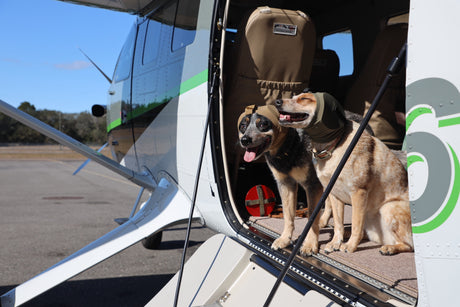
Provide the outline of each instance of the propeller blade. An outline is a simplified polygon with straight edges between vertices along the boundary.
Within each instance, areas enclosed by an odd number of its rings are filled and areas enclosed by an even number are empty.
[[[107,80],[111,85],[112,81],[105,73],[104,73],[100,67],[98,67],[96,63],[91,60],[88,55],[84,52],[83,51],[81,48],[78,48],[83,54],[95,67]]]

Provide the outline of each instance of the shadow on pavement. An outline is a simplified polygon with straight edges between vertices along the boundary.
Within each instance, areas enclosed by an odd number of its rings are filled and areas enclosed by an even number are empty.
[[[173,277],[173,274],[162,274],[158,275],[126,277],[68,281],[50,290],[21,306],[36,307],[58,307],[76,307],[85,306],[89,307],[96,306],[128,306],[130,307],[143,306],[157,293],[161,290],[164,285]],[[0,286],[0,295],[16,287],[14,286]]]

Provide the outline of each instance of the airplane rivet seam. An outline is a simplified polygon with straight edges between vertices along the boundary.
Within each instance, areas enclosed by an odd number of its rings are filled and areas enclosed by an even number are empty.
[[[280,264],[283,265],[285,264],[285,261],[284,261],[270,253],[254,244],[255,243],[250,242],[249,245],[260,252],[274,260]]]
[[[309,275],[302,271],[292,266],[290,268],[299,275],[309,280],[314,283],[321,288],[332,294],[343,301],[347,302],[345,303],[350,303],[350,299],[337,291],[333,289],[316,279],[315,279]]]

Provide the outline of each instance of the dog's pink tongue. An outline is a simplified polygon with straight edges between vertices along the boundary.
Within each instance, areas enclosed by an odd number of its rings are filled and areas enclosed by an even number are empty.
[[[281,120],[290,121],[290,115],[282,114],[280,114],[279,119]]]
[[[244,155],[244,160],[247,162],[251,162],[255,159],[256,155],[256,152],[254,151],[246,150],[245,154]]]

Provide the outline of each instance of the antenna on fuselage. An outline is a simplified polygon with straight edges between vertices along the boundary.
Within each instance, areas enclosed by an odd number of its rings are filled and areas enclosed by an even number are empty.
[[[107,79],[110,84],[112,83],[112,80],[103,72],[101,68],[97,66],[97,64],[93,61],[91,59],[81,48],[78,48],[83,55],[96,67],[94,68],[97,68],[100,73]]]

